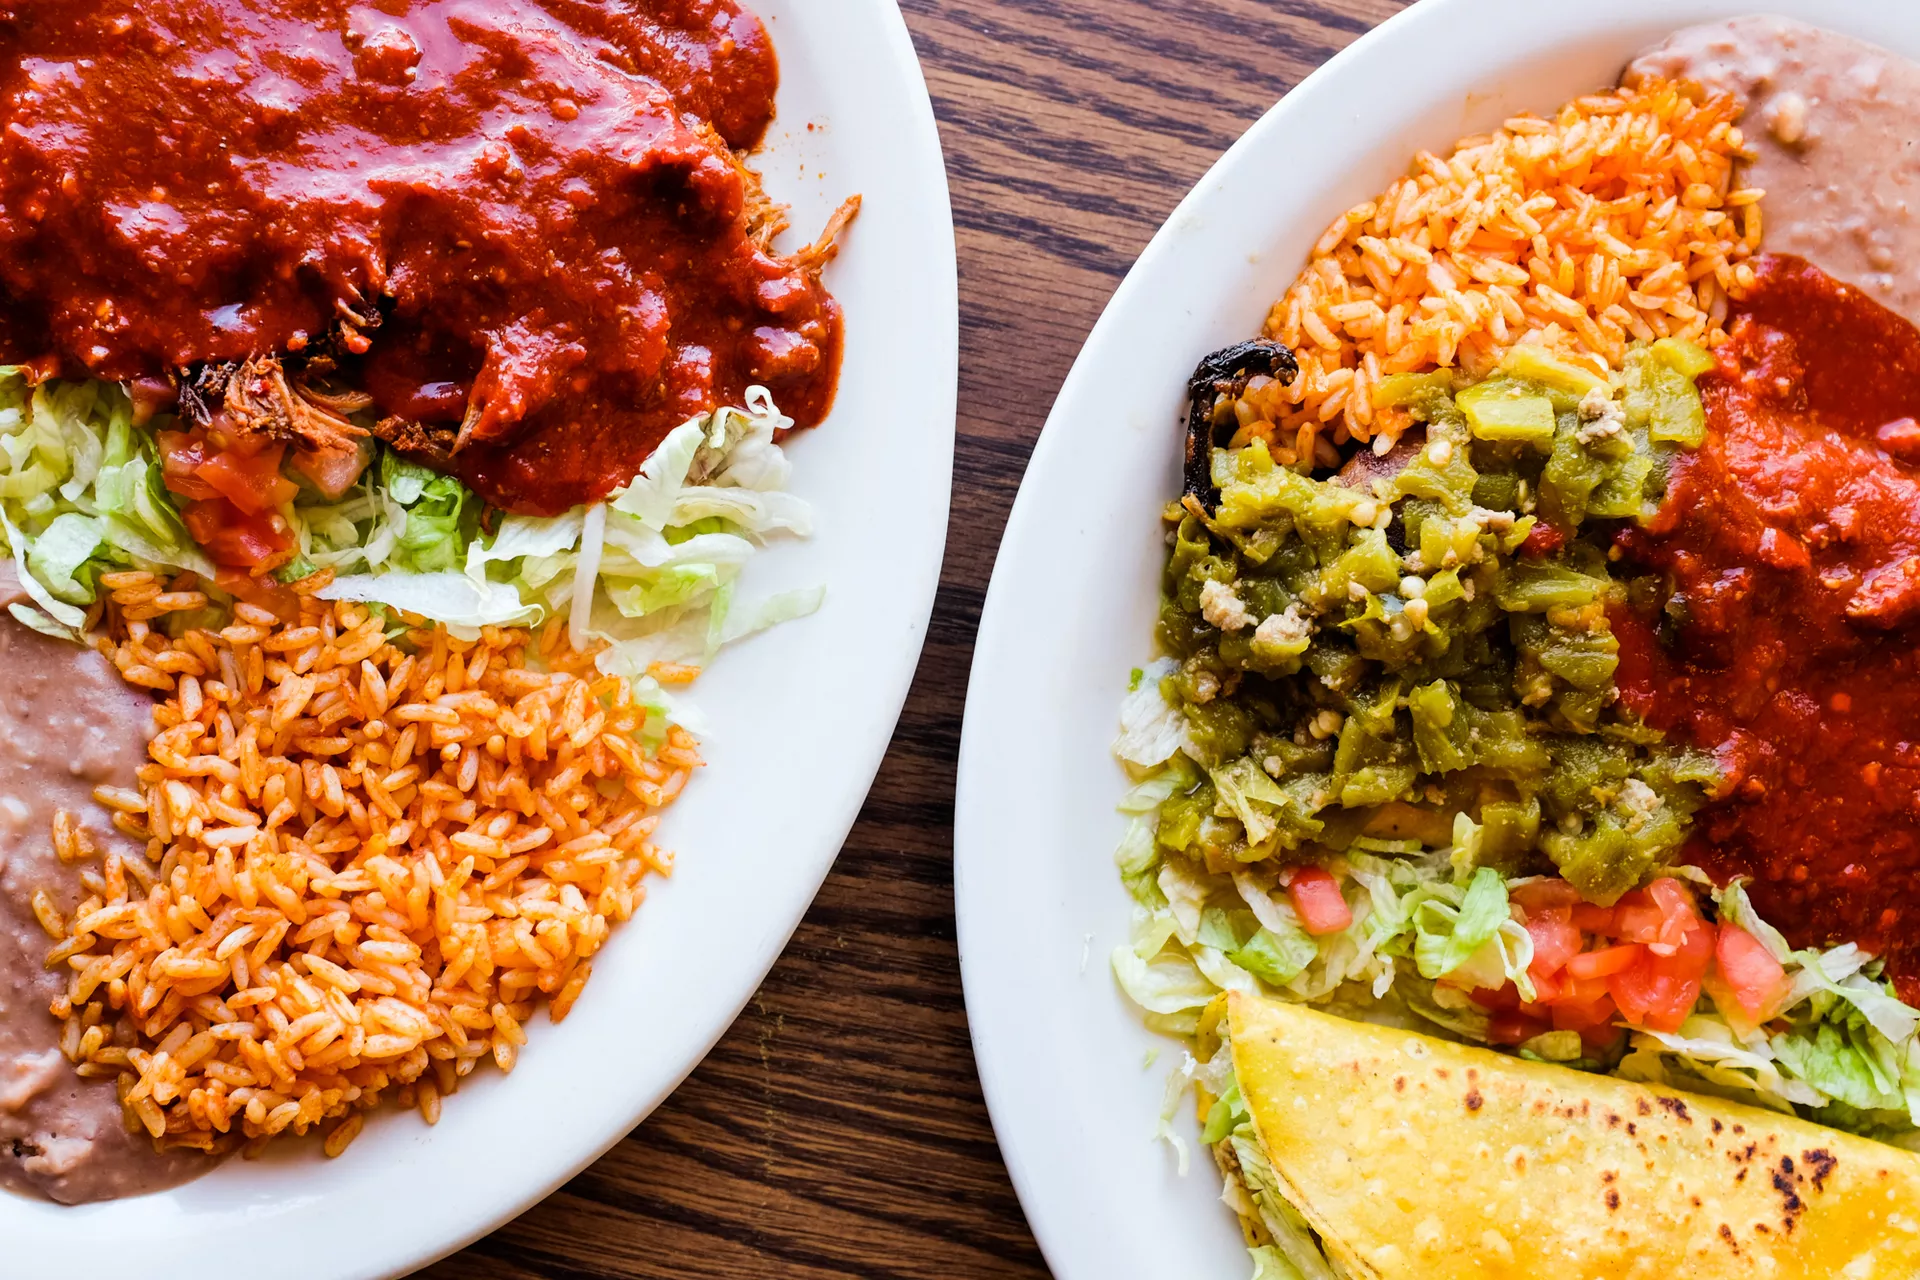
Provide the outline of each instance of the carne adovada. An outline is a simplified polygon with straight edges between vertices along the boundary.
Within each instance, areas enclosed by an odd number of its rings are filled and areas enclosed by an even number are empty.
[[[1135,940],[1112,957],[1119,982],[1157,1028],[1194,1037],[1172,1088],[1196,1087],[1203,1126],[1264,1277],[1729,1274],[1908,1276],[1920,1262],[1920,1161],[1895,1147],[1920,1147],[1920,647],[1920,334],[1912,320],[1913,225],[1881,214],[1910,178],[1890,143],[1920,105],[1920,71],[1878,48],[1781,19],[1741,19],[1681,33],[1633,66],[1621,88],[1417,158],[1409,177],[1334,221],[1258,340],[1206,358],[1192,381],[1185,497],[1168,507],[1160,662],[1137,676],[1117,750],[1137,778],[1120,869],[1137,904]],[[1388,1035],[1266,1005],[1277,999],[1422,1033]],[[1500,1159],[1500,1209],[1459,1189]]]
[[[78,7],[56,2],[10,4],[0,35],[0,259],[12,359],[46,373],[124,381],[167,377],[203,364],[278,355],[371,394],[381,436],[451,468],[496,506],[548,515],[600,497],[628,480],[674,425],[766,385],[801,424],[825,414],[837,370],[840,318],[817,276],[833,240],[788,259],[768,248],[781,221],[736,153],[756,145],[771,119],[778,71],[762,25],[726,0],[646,5],[456,0],[373,7],[336,0],[205,0]]]
[[[489,1061],[510,1070],[541,1008],[558,1021],[581,996],[599,947],[672,863],[654,828],[701,760],[664,687],[688,683],[726,642],[819,607],[819,588],[747,600],[739,573],[761,541],[810,530],[777,439],[826,416],[838,372],[842,319],[820,279],[857,199],[796,254],[773,248],[786,223],[744,158],[770,123],[779,73],[765,28],[730,0],[434,0],[364,7],[318,0],[206,0],[78,6],[0,3],[0,543],[6,554],[0,810],[0,1185],[72,1202],[140,1192],[193,1176],[241,1145],[318,1130],[338,1155],[376,1104],[394,1100],[433,1121],[460,1079]]]

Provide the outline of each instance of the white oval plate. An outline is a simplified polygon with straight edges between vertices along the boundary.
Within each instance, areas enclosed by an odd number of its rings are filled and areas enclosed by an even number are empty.
[[[0,1193],[0,1275],[12,1280],[82,1270],[164,1280],[255,1272],[279,1280],[344,1280],[401,1274],[482,1235],[553,1190],[618,1140],[667,1096],[726,1029],[785,945],[845,838],[886,749],[920,652],[945,544],[958,370],[956,268],[945,172],[929,99],[905,25],[893,0],[748,0],[767,21],[783,68],[777,118],[758,161],[773,195],[792,204],[795,239],[810,237],[845,194],[863,193],[866,204],[827,277],[848,318],[843,380],[830,420],[790,441],[794,490],[815,505],[819,529],[810,541],[775,548],[749,567],[744,589],[755,593],[826,583],[825,608],[728,651],[694,689],[708,762],[662,828],[679,866],[603,951],[586,994],[559,1028],[539,1020],[513,1074],[476,1072],[430,1129],[413,1114],[382,1113],[340,1159],[327,1161],[308,1143],[258,1162],[231,1161],[204,1179],[164,1194],[70,1209]]]
[[[1124,824],[1113,808],[1127,783],[1109,751],[1130,669],[1149,659],[1164,549],[1157,512],[1178,491],[1184,383],[1200,355],[1255,332],[1331,219],[1402,174],[1418,148],[1441,149],[1522,109],[1550,112],[1574,96],[1609,85],[1632,55],[1681,25],[1759,10],[1800,17],[1920,57],[1920,6],[1877,0],[1611,0],[1597,5],[1514,0],[1423,0],[1332,58],[1252,127],[1172,214],[1113,298],[1060,393],[1013,508],[983,614],[970,683],[956,803],[956,889],[959,943],[974,1046],[997,1136],[1032,1228],[1060,1280],[1246,1276],[1247,1256],[1191,1116],[1182,1116],[1195,1167],[1181,1179],[1170,1150],[1151,1139],[1177,1043],[1148,1034],[1114,986],[1106,956],[1126,938],[1130,904],[1111,859]]]

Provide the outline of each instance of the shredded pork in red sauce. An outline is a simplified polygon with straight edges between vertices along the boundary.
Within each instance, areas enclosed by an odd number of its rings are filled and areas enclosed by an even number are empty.
[[[388,438],[447,465],[497,505],[533,513],[560,510],[623,484],[673,425],[763,383],[803,426],[825,415],[838,369],[840,313],[817,278],[824,251],[781,258],[765,247],[774,215],[736,153],[757,143],[771,119],[778,66],[764,26],[729,0],[222,0],[0,1],[0,349],[47,371],[114,379],[154,378],[203,362],[282,353],[339,355],[338,375],[372,392]]]

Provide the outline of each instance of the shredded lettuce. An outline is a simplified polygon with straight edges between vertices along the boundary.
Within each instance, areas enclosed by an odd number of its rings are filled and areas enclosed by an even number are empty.
[[[1150,1013],[1171,1014],[1204,1007],[1220,990],[1201,973],[1192,959],[1175,949],[1164,949],[1152,959],[1142,960],[1131,946],[1115,948],[1112,957],[1114,970],[1121,987],[1136,1005]]]
[[[1308,1225],[1281,1191],[1278,1182],[1249,1122],[1235,1129],[1226,1141],[1235,1158],[1240,1177],[1258,1212],[1259,1220],[1273,1240],[1272,1250],[1304,1280],[1337,1280],[1337,1274]]]
[[[455,629],[474,630],[486,626],[522,625],[538,620],[541,610],[524,602],[511,584],[478,583],[458,572],[348,575],[336,579],[317,593],[320,598],[382,604],[426,617]]]
[[[405,460],[391,450],[381,451],[381,476],[389,498],[406,510],[395,548],[396,559],[416,573],[432,573],[454,569],[459,565],[471,524],[477,521],[480,502],[460,481]]]
[[[1190,1151],[1184,1138],[1174,1127],[1174,1119],[1179,1113],[1183,1100],[1197,1078],[1199,1066],[1192,1054],[1183,1052],[1179,1063],[1169,1072],[1162,1107],[1154,1133],[1155,1139],[1165,1142],[1174,1153],[1178,1172],[1183,1177],[1187,1174],[1190,1162]]]
[[[576,640],[607,640],[599,667],[631,681],[658,734],[671,722],[699,732],[698,716],[669,697],[651,673],[655,663],[704,666],[720,648],[770,627],[817,612],[825,598],[820,586],[747,597],[739,590],[742,570],[773,539],[811,534],[811,508],[784,489],[791,469],[775,437],[790,425],[763,387],[748,389],[745,408],[725,408],[691,420],[669,434],[632,482],[599,506],[540,518],[492,511],[458,479],[408,461],[382,445],[371,451],[374,462],[336,499],[305,485],[284,514],[297,537],[297,557],[276,576],[285,583],[327,568],[337,575],[321,596],[391,606],[470,635],[487,626],[528,625],[566,615]],[[212,581],[216,568],[192,540],[164,480],[151,430],[135,426],[129,393],[112,383],[47,381],[33,387],[18,367],[0,367],[0,545],[28,599],[7,606],[14,619],[42,633],[77,641],[99,596],[99,575],[128,568],[192,572]]]
[[[45,586],[52,595],[69,604],[82,605],[92,602],[96,593],[93,585],[82,580],[84,569],[106,539],[106,524],[103,519],[68,510],[55,517],[28,547],[27,564],[32,576]]]
[[[1831,1099],[1861,1110],[1902,1108],[1900,1063],[1892,1054],[1892,1047],[1855,1019],[1817,1022],[1807,1033],[1778,1035],[1770,1041],[1776,1060],[1794,1075]]]
[[[1901,1044],[1913,1038],[1916,1026],[1920,1024],[1920,1013],[1897,999],[1884,985],[1866,977],[1856,970],[1837,977],[1829,967],[1854,969],[1856,960],[1864,958],[1857,948],[1850,945],[1824,954],[1808,953],[1799,958],[1802,974],[1811,977],[1817,988],[1808,995],[1815,998],[1822,992],[1848,1004],[1888,1043]],[[1796,978],[1795,991],[1800,990],[1800,980]]]
[[[604,504],[595,504],[587,508],[582,519],[579,560],[575,565],[569,611],[570,642],[577,648],[583,648],[589,643],[592,630],[592,611],[594,596],[604,554],[608,507]]]
[[[708,444],[708,428],[703,422],[696,421],[685,424],[671,433],[653,453],[630,484],[611,500],[611,505],[622,514],[631,517],[641,526],[658,531],[673,523],[680,493],[687,486],[691,470],[700,450]]]
[[[1678,1033],[1644,1032],[1636,1036],[1633,1049],[1622,1060],[1617,1072],[1627,1078],[1739,1099],[1783,1111],[1824,1105],[1826,1096],[1801,1080],[1788,1077],[1764,1040],[1754,1048],[1743,1044],[1723,1020],[1698,1013],[1687,1019]]]
[[[505,516],[497,533],[489,540],[476,539],[469,545],[465,568],[468,576],[477,579],[486,578],[485,567],[490,563],[526,560],[540,560],[561,555],[576,546],[582,536],[584,508],[576,508],[557,516],[547,517],[512,515]]]
[[[1468,992],[1512,983],[1531,1000],[1532,938],[1514,916],[1507,879],[1491,867],[1467,868],[1453,846],[1429,850],[1405,840],[1358,843],[1332,864],[1355,920],[1346,930],[1318,939],[1304,932],[1282,886],[1257,866],[1218,876],[1164,848],[1157,838],[1160,803],[1193,787],[1199,771],[1181,754],[1142,776],[1122,803],[1131,820],[1115,861],[1136,904],[1131,942],[1113,953],[1116,978],[1129,997],[1176,1029],[1213,995],[1230,988],[1331,1005],[1346,1015],[1427,1029],[1465,1041],[1487,1043],[1489,1018]],[[1920,1146],[1920,1012],[1898,999],[1873,958],[1854,944],[1796,951],[1755,911],[1740,881],[1720,888],[1682,868],[1675,872],[1707,889],[1717,917],[1745,928],[1784,964],[1788,993],[1761,1026],[1711,986],[1675,1034],[1630,1027],[1627,1052],[1611,1069],[1626,1077],[1740,1099],[1875,1137]],[[1521,1047],[1528,1056],[1590,1067],[1576,1036],[1549,1032]]]
[[[503,515],[491,535],[481,529],[479,500],[457,480],[402,461],[389,453],[341,501],[300,508],[304,550],[316,566],[355,571],[322,592],[327,598],[379,601],[461,629],[536,622],[556,614],[567,617],[573,641],[608,640],[599,664],[606,673],[642,677],[654,662],[705,664],[718,649],[761,629],[817,611],[825,595],[819,588],[780,593],[740,606],[733,604],[736,579],[763,542],[779,534],[808,532],[811,516],[793,495],[747,489],[736,477],[782,484],[788,472],[773,435],[789,423],[763,394],[749,393],[750,412],[727,408],[692,420],[670,433],[631,483],[601,503],[549,517]]]
[[[51,620],[62,628],[73,629],[84,625],[85,613],[73,605],[58,599],[47,585],[31,572],[27,550],[31,545],[31,540],[5,515],[4,506],[0,506],[0,527],[14,551],[13,555],[15,572],[27,594]]]
[[[1209,1003],[1230,988],[1315,1003],[1340,1014],[1487,1044],[1491,1018],[1470,992],[1511,983],[1532,1000],[1532,940],[1511,903],[1510,890],[1523,881],[1459,855],[1478,833],[1474,822],[1454,823],[1451,844],[1433,849],[1410,839],[1358,839],[1330,863],[1354,918],[1346,930],[1317,938],[1305,932],[1284,887],[1285,873],[1257,863],[1220,875],[1161,844],[1161,806],[1210,780],[1222,812],[1258,796],[1258,780],[1234,793],[1187,756],[1179,725],[1161,723],[1157,680],[1149,668],[1127,698],[1118,753],[1133,766],[1135,782],[1119,806],[1129,819],[1115,862],[1134,904],[1130,940],[1111,953],[1116,983],[1155,1031],[1192,1038]],[[1744,1101],[1920,1150],[1920,1012],[1899,1000],[1875,959],[1854,945],[1797,951],[1757,913],[1741,881],[1719,888],[1693,867],[1670,872],[1695,884],[1716,918],[1748,930],[1785,968],[1787,994],[1759,1025],[1712,984],[1676,1033],[1630,1027],[1622,1057],[1593,1061],[1576,1031],[1548,1031],[1518,1046],[1523,1056]],[[1250,1250],[1256,1277],[1334,1277],[1340,1274],[1273,1182],[1224,1055],[1200,1065],[1188,1054],[1171,1078],[1159,1131],[1186,1164],[1185,1140],[1171,1127],[1180,1101],[1199,1083],[1212,1097],[1200,1134],[1229,1172],[1223,1199],[1271,1238]]]
[[[293,518],[302,554],[315,568],[333,568],[337,573],[383,578],[444,573],[462,569],[480,535],[484,503],[458,479],[413,462],[382,446],[376,462],[339,499],[296,502]]]
[[[1410,912],[1415,935],[1414,957],[1421,976],[1435,979],[1457,975],[1470,980],[1460,985],[1497,987],[1508,977],[1520,985],[1523,998],[1532,998],[1532,985],[1525,972],[1533,954],[1529,935],[1511,919],[1507,888],[1499,873],[1485,867],[1477,869],[1466,886],[1435,884],[1422,887]]]
[[[812,513],[802,500],[782,491],[790,469],[774,437],[790,424],[763,388],[750,388],[745,409],[727,408],[692,419],[669,433],[630,483],[597,504],[546,517],[484,513],[480,500],[456,479],[405,461],[389,451],[339,500],[296,505],[302,555],[316,568],[330,567],[343,575],[324,595],[380,602],[462,629],[566,617],[576,645],[596,638],[610,642],[599,663],[604,672],[639,678],[656,662],[704,666],[720,648],[766,628],[818,611],[825,593],[817,587],[737,601],[739,575],[761,546],[775,537],[811,533]]]
[[[1297,925],[1279,932],[1262,926],[1249,940],[1227,952],[1227,958],[1243,969],[1271,985],[1280,986],[1295,980],[1318,955],[1318,948],[1311,937]]]
[[[816,612],[824,600],[823,588],[808,588],[738,601],[740,573],[762,545],[777,536],[810,534],[813,520],[805,503],[780,490],[790,471],[774,436],[792,422],[780,414],[762,388],[749,389],[746,410],[728,408],[691,420],[669,433],[632,482],[595,507],[544,518],[509,516],[490,537],[477,537],[463,549],[464,572],[476,585],[509,588],[521,602],[542,614],[566,613],[576,637],[609,640],[599,666],[610,674],[644,674],[655,662],[704,666],[718,649],[769,627]],[[603,601],[610,609],[596,610],[589,601]]]
[[[1254,1268],[1251,1280],[1302,1280],[1300,1271],[1273,1246],[1258,1246],[1249,1250]]]
[[[1168,761],[1181,751],[1185,738],[1184,718],[1162,693],[1160,681],[1175,669],[1174,661],[1162,658],[1144,669],[1137,669],[1128,696],[1122,704],[1121,719],[1122,731],[1114,747],[1115,754],[1123,761],[1142,768],[1153,768]]]
[[[37,630],[70,638],[85,622],[86,609],[97,601],[99,574],[132,568],[184,570],[211,575],[213,567],[192,542],[161,480],[160,466],[149,433],[133,426],[132,402],[121,388],[110,383],[46,381],[32,387],[19,367],[0,367],[0,536],[33,607],[14,606],[13,615]]]

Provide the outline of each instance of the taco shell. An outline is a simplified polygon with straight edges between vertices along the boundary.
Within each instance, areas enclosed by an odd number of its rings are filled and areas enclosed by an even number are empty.
[[[1905,1280],[1920,1275],[1920,1156],[1774,1112],[1541,1063],[1234,993],[1228,1011],[1236,1077],[1280,1189],[1320,1236],[1328,1253],[1358,1280]]]

